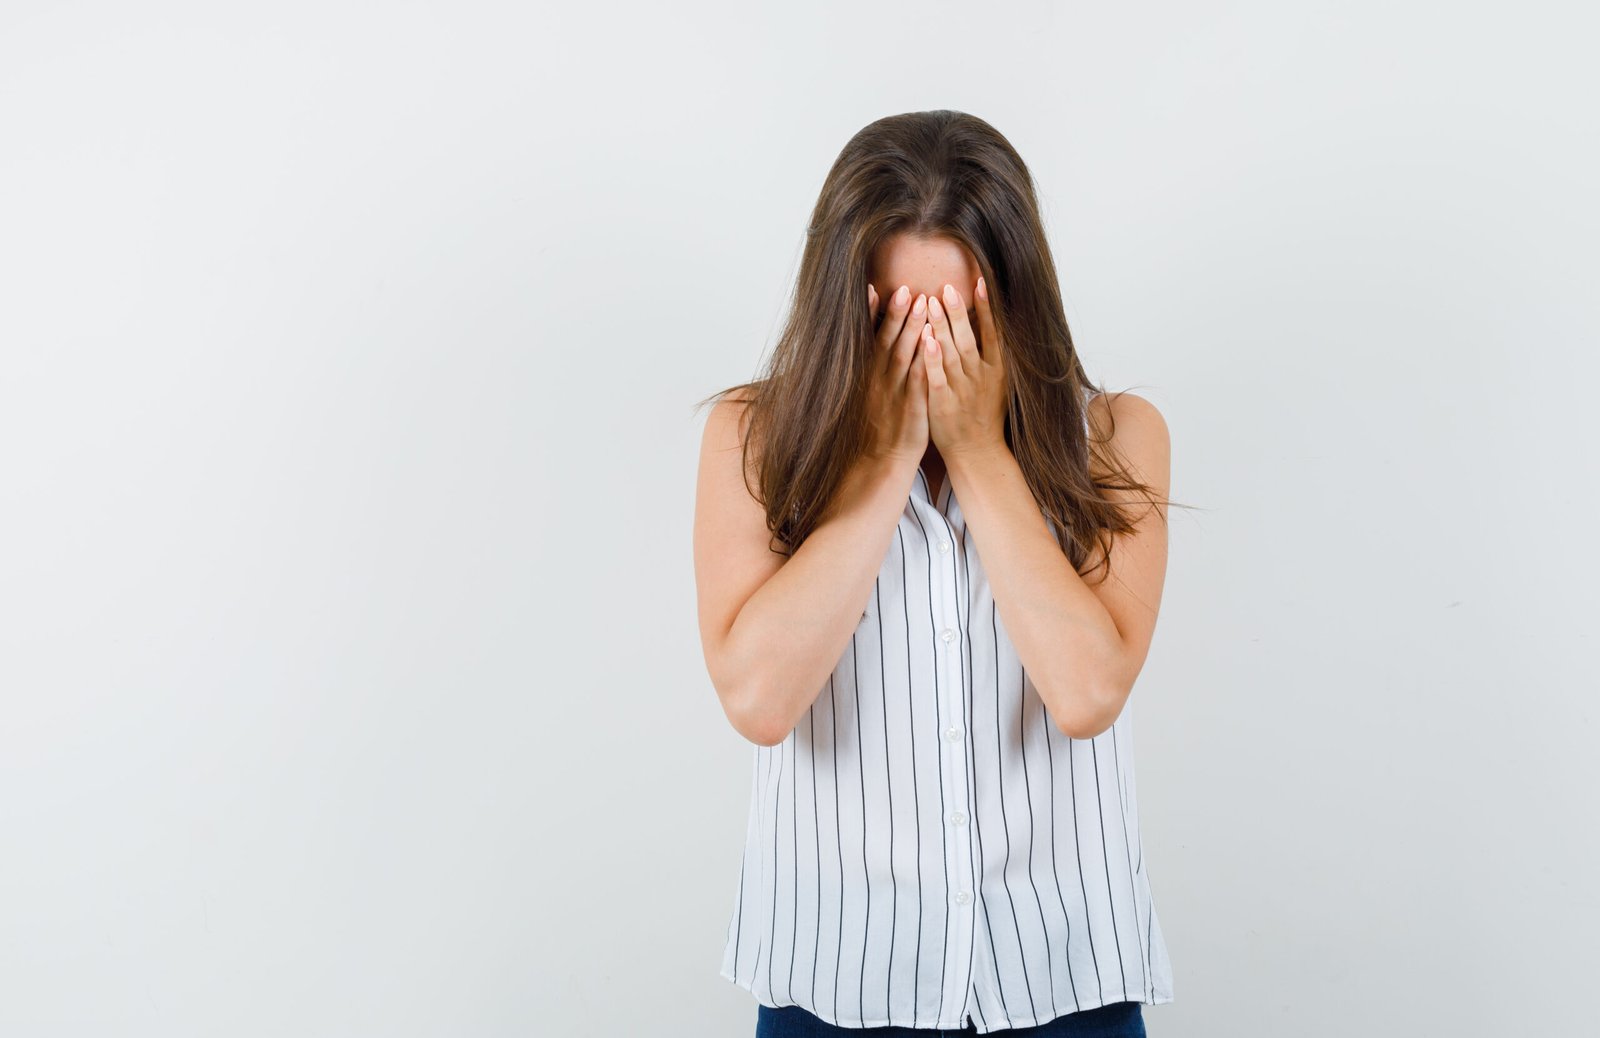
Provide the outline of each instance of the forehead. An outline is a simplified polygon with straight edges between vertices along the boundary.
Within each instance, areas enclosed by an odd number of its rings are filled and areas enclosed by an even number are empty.
[[[964,246],[947,238],[932,238],[901,234],[885,240],[873,251],[869,276],[881,295],[887,295],[902,285],[908,285],[914,297],[917,293],[938,294],[944,284],[951,284],[964,294],[969,293],[980,273],[974,257]]]

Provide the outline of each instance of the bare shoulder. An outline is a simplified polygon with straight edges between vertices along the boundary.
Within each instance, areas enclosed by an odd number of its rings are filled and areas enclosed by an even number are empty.
[[[757,452],[747,448],[750,393],[744,389],[734,389],[718,399],[711,409],[704,426],[700,450],[696,497],[696,539],[712,545],[733,535],[747,544],[766,536],[765,509],[753,496],[758,479],[754,466],[758,463]]]
[[[733,390],[714,404],[706,420],[700,452],[694,523],[695,566],[701,595],[702,622],[708,632],[725,633],[745,600],[784,559],[770,549],[771,533],[767,525],[765,506],[755,498],[756,480],[751,470],[756,452],[746,449],[748,394]]]
[[[745,450],[745,441],[749,428],[749,405],[752,395],[746,387],[728,391],[712,406],[703,427],[700,454],[700,490],[706,491],[708,477],[714,485],[726,488],[736,482],[745,486],[748,467],[755,463],[755,452]],[[755,479],[751,473],[750,483]]]
[[[710,410],[703,432],[703,446],[717,448],[737,447],[742,445],[745,415],[750,398],[749,389],[739,388],[730,391],[721,396]]]
[[[1146,484],[1161,498],[1165,498],[1170,488],[1170,432],[1164,416],[1154,403],[1133,393],[1098,394],[1088,403],[1088,414],[1093,440],[1112,455],[1117,462],[1128,467],[1135,478]],[[1098,459],[1097,469],[1104,465],[1104,459]]]
[[[1150,494],[1111,489],[1101,492],[1110,499],[1142,507],[1138,512],[1149,513],[1150,495],[1154,494],[1156,513],[1166,520],[1166,498],[1171,488],[1171,437],[1161,410],[1137,393],[1101,393],[1088,402],[1091,444],[1090,472],[1096,480],[1110,480],[1120,483],[1129,476],[1149,487]],[[1125,466],[1126,476],[1117,470]]]
[[[1168,439],[1168,430],[1164,417],[1155,404],[1145,398],[1130,392],[1108,394],[1098,394],[1090,400],[1088,406],[1090,421],[1098,439],[1104,438],[1108,430],[1114,435],[1130,435],[1133,439],[1154,437],[1164,441]]]

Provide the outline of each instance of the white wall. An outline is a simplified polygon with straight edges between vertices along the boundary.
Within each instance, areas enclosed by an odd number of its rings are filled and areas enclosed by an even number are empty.
[[[1176,1003],[1146,1011],[1152,1035],[1534,1034],[1591,1031],[1597,909],[1595,592],[1597,259],[1594,15],[1579,5],[1368,3],[914,5],[368,5],[326,1],[251,5],[5,4],[0,27],[0,1033],[38,1035],[751,1035],[755,1003],[716,973],[737,875],[750,749],[726,723],[702,668],[689,533],[702,395],[752,375],[778,326],[810,204],[837,149],[866,121],[897,111],[951,106],[980,114],[1013,139],[1040,182],[1075,335],[1095,379],[1156,401],[1174,436],[1174,509],[1169,583],[1152,656],[1135,694],[1143,838],[1175,970]]]

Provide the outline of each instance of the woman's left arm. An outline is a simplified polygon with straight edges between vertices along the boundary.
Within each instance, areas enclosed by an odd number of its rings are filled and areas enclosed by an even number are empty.
[[[983,562],[996,605],[1019,657],[1057,727],[1070,737],[1088,739],[1108,729],[1121,712],[1149,653],[1164,585],[1168,541],[1165,505],[1124,490],[1102,492],[1138,514],[1133,529],[1111,537],[1108,577],[1091,585],[1077,572],[1054,538],[1013,454],[1001,444],[986,451],[954,452],[947,460],[947,473]],[[1167,426],[1157,407],[1142,398],[1124,392],[1109,406],[1103,396],[1090,403],[1090,424],[1103,430],[1109,410],[1115,432],[1109,445],[1136,479],[1147,484],[1164,503],[1170,482],[1170,446]]]

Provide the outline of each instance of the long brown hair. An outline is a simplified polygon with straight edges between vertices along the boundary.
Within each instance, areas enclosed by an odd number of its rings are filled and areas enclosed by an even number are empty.
[[[991,290],[994,318],[1006,347],[1010,400],[1004,436],[1044,514],[1055,524],[1057,540],[1080,573],[1095,543],[1108,550],[1108,534],[1130,530],[1136,518],[1098,492],[1103,489],[1131,490],[1155,503],[1154,489],[1134,479],[1110,450],[1095,451],[1099,473],[1092,476],[1084,407],[1092,386],[1073,345],[1030,171],[1009,142],[985,120],[959,111],[937,110],[887,116],[866,125],[850,139],[831,166],[810,219],[787,321],[760,377],[706,397],[697,407],[737,392],[744,400],[746,484],[754,473],[777,553],[791,554],[818,523],[849,468],[865,450],[869,362],[876,350],[866,288],[870,260],[878,244],[898,234],[949,239],[969,249]]]

